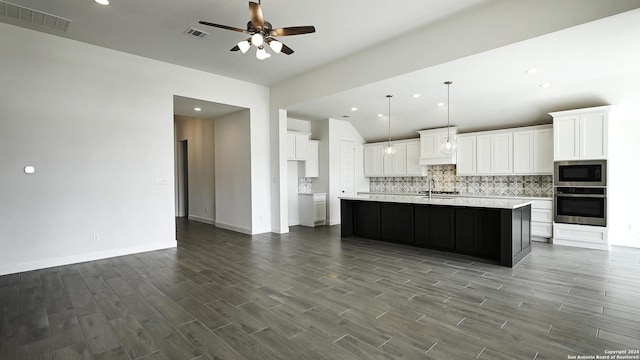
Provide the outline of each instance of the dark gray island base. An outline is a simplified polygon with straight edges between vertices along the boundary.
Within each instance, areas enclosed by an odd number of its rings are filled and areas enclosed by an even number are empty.
[[[504,266],[513,267],[531,252],[531,205],[527,204],[516,208],[488,208],[473,206],[421,204],[398,202],[345,199],[341,199],[341,236],[345,238],[353,236],[422,247],[475,256],[495,260]]]

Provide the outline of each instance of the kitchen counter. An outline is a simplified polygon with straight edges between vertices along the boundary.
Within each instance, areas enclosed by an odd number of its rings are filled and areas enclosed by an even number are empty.
[[[365,194],[356,196],[341,197],[341,236],[345,238],[353,236],[428,248],[480,257],[494,260],[505,266],[513,267],[531,252],[531,210],[533,201],[524,199],[497,199],[462,197],[433,197],[429,199],[423,195],[394,195]]]
[[[471,207],[504,209],[515,209],[533,204],[533,200],[524,199],[502,198],[492,198],[470,197],[455,195],[448,195],[444,196],[440,195],[434,196],[430,199],[425,195],[400,195],[378,194],[363,194],[351,197],[340,197],[340,199],[349,200],[386,202],[412,204],[423,204],[453,206]]]
[[[460,198],[458,197],[473,198],[502,199],[514,199],[533,200],[531,201],[540,200],[553,200],[553,196],[516,196],[494,195],[470,194],[466,193],[460,194],[441,194],[434,193],[431,197],[453,197]],[[358,192],[358,195],[389,195],[412,196],[425,196],[424,194],[418,193],[392,193],[370,192]]]

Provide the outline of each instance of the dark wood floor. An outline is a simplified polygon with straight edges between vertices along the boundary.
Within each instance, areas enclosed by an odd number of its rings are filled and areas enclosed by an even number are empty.
[[[512,269],[487,263],[481,260],[403,246],[358,239],[340,239],[339,227],[295,228],[287,235],[264,234],[252,237],[193,222],[178,221],[178,248],[0,277],[0,359],[101,359],[196,360],[235,359],[565,359],[570,355],[596,355],[608,350],[640,350],[640,249],[614,248],[611,252],[577,249],[535,243],[532,254]]]

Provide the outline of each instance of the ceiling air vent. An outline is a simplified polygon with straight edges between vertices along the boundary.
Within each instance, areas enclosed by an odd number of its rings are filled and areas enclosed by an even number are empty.
[[[186,30],[185,33],[191,35],[201,38],[205,37],[206,35],[210,35],[206,32],[198,29],[192,28],[190,28]]]
[[[66,32],[71,21],[64,18],[21,6],[6,2],[0,0],[0,16],[6,17],[10,18],[42,27],[59,31]]]

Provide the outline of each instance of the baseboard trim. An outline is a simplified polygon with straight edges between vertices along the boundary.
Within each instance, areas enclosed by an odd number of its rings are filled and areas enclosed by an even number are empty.
[[[54,258],[4,266],[0,267],[0,275],[4,275],[42,269],[97,260],[128,255],[177,247],[177,241],[170,241],[168,242],[160,243],[110,250],[81,254],[65,257]]]
[[[330,226],[336,225],[340,225],[341,224],[340,220],[330,220],[329,223]]]
[[[552,243],[554,245],[567,246],[584,248],[598,250],[603,250],[607,251],[610,250],[610,245],[607,243],[598,243],[588,242],[582,241],[568,240],[553,238]]]
[[[193,215],[189,215],[187,219],[208,224],[215,225],[216,223],[214,219],[206,218],[198,216]]]
[[[214,226],[224,229],[242,233],[249,235],[252,235],[252,232],[250,228],[247,228],[235,225],[222,222],[218,221],[216,221]]]

